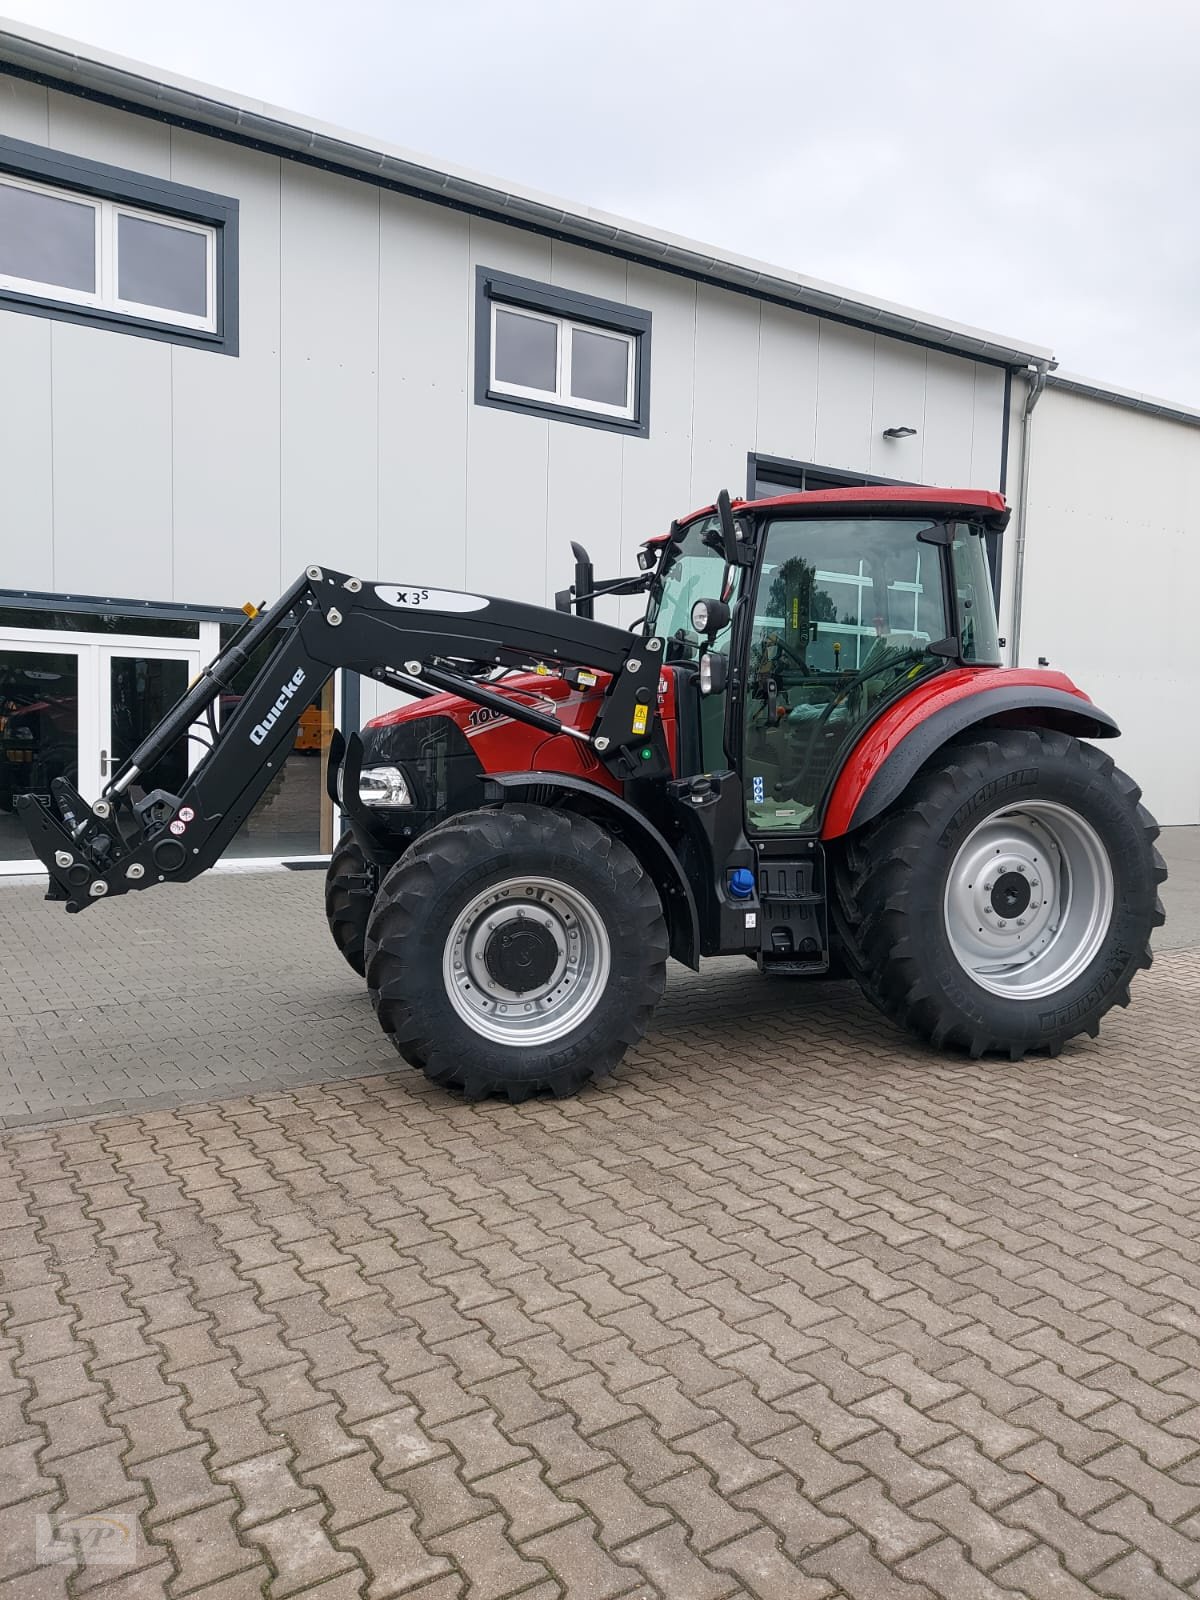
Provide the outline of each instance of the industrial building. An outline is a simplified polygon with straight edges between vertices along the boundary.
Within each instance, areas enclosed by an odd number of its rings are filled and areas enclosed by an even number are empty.
[[[1058,374],[1052,350],[946,321],[464,171],[30,28],[8,28],[0,39],[0,871],[28,867],[11,800],[54,770],[71,773],[87,795],[172,701],[251,601],[269,600],[314,560],[360,575],[546,601],[570,580],[569,540],[583,542],[603,575],[633,570],[637,544],[724,487],[743,495],[885,480],[1004,490],[1016,512],[992,556],[1008,660],[1068,670],[1126,730],[1118,750],[1164,824],[1200,822],[1200,746],[1179,734],[1194,723],[1200,668],[1182,623],[1200,589],[1200,544],[1185,531],[1189,470],[1200,463],[1200,413]],[[236,845],[242,856],[308,856],[328,849],[336,823],[318,771],[331,726],[356,726],[380,705],[375,684],[344,673],[306,717],[293,756]]]

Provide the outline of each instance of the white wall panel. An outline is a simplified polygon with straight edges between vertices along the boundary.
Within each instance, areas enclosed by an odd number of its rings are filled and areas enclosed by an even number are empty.
[[[646,538],[667,531],[672,518],[683,516],[696,505],[692,497],[692,399],[694,394],[697,285],[679,277],[634,265],[629,266],[628,302],[652,313],[650,438],[622,438],[622,538],[619,572],[636,572],[636,550]],[[642,610],[633,596],[618,608],[623,619],[630,620]]]
[[[969,486],[974,436],[975,364],[931,349],[927,354],[927,382],[925,424],[922,439],[921,481],[929,484],[947,487]],[[997,438],[995,457],[999,460],[999,442]]]
[[[755,446],[758,453],[807,462],[815,461],[816,446],[818,371],[820,328],[819,320],[764,302],[760,315],[757,431]]]
[[[614,576],[627,569],[623,559],[622,507],[623,447],[628,441],[613,431],[560,422],[550,424],[548,439],[547,515],[547,560],[543,593],[545,603],[552,605],[555,591],[568,585],[574,573],[569,544],[575,538],[590,551],[598,578]],[[629,303],[627,262],[560,241],[551,242],[551,283],[570,290],[624,304]],[[619,602],[600,602],[597,613],[604,620],[617,621]]]
[[[821,323],[819,339],[817,417],[815,461],[825,466],[866,473],[870,459],[875,351],[874,334],[828,322]]]
[[[467,418],[469,404],[469,334],[473,288],[468,219],[460,214],[383,192],[380,201],[379,528],[376,572],[382,577],[460,587],[466,583]]]
[[[923,348],[898,341],[877,338],[875,342],[873,380],[869,471],[873,475],[900,481],[920,481],[927,386],[927,352]],[[917,431],[913,437],[901,439],[883,438],[884,429],[911,426]]]
[[[1000,482],[1004,411],[1005,372],[1001,369],[978,364],[974,368],[973,434],[969,479],[965,481],[969,487],[998,490]]]
[[[211,140],[176,129],[172,132],[172,181],[239,196],[240,351],[237,358],[199,348],[175,347],[172,352],[173,430],[174,600],[232,605],[272,598],[296,573],[281,569],[280,370],[280,164],[278,159],[243,149],[214,148]]]
[[[629,265],[618,258],[554,239],[551,243],[550,282],[559,287],[625,304],[629,301],[628,288]]]
[[[52,460],[53,454],[51,351],[53,323],[39,318],[9,313],[0,318],[0,588],[54,589]]]
[[[746,456],[757,434],[759,330],[760,301],[703,285],[697,287],[691,488],[692,505],[710,503],[722,487],[735,496],[745,491]]]
[[[48,91],[42,86],[11,77],[0,77],[0,134],[32,143],[45,144],[48,140]]]
[[[539,418],[472,403],[467,414],[467,571],[469,587],[488,593],[538,601],[544,595],[547,560],[547,496],[549,423]],[[550,242],[532,234],[471,218],[469,299],[462,313],[473,324],[469,358],[474,361],[474,273],[478,265],[547,282],[551,269]]]
[[[287,581],[311,561],[353,573],[372,570],[377,556],[378,489],[379,190],[284,161],[280,194],[280,244],[282,581]]]
[[[548,448],[547,557],[541,599],[552,605],[555,591],[567,586],[574,576],[570,542],[577,539],[589,550],[597,577],[613,577],[624,571],[621,533],[623,436],[612,432],[552,422],[549,426]],[[602,619],[616,620],[615,604],[601,602],[597,613]]]
[[[1107,748],[1144,788],[1146,803],[1162,824],[1200,823],[1200,660],[1196,653],[1196,596],[1200,591],[1200,544],[1189,524],[1190,489],[1200,474],[1200,430],[1049,388],[1034,411],[1030,501],[1026,545],[1021,665],[1033,665],[1041,655],[1070,675],[1122,726],[1122,738]]]
[[[169,598],[173,591],[171,404],[171,345],[57,321],[52,327],[53,423],[53,486],[55,525],[55,586],[78,592],[155,599]]]
[[[171,150],[171,130],[168,125],[150,118],[134,116],[90,100],[57,91],[50,91],[48,99],[49,113],[48,142],[51,148],[166,179],[170,176]]]

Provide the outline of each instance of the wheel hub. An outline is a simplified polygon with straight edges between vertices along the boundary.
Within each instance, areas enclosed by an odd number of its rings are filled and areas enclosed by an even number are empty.
[[[549,929],[530,918],[518,914],[516,918],[502,924],[489,934],[483,949],[483,959],[487,970],[498,986],[518,994],[544,989],[556,968],[561,951]]]
[[[550,1043],[573,1031],[594,1008],[607,984],[611,961],[609,937],[602,918],[586,896],[572,886],[542,878],[509,879],[475,896],[460,912],[449,933],[443,959],[443,980],[454,1009],[476,1032],[498,1043],[525,1046]]]
[[[1057,993],[1083,971],[1099,951],[1111,921],[1114,899],[1112,868],[1100,837],[1082,816],[1059,803],[1039,800],[996,812],[977,827],[961,845],[948,873],[945,894],[945,926],[953,953],[965,970],[984,988],[995,994],[1031,999]]]
[[[1033,897],[1027,874],[1019,870],[998,874],[991,890],[991,903],[994,914],[1002,918],[1016,918],[1029,908]]]

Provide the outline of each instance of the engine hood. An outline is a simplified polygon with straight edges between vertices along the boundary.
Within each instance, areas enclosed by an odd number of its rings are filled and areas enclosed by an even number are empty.
[[[526,672],[511,674],[487,686],[496,693],[535,707],[542,706],[570,725],[586,729],[594,720],[608,679],[606,674],[598,674],[596,686],[582,690],[575,689],[559,676]],[[470,737],[477,732],[509,722],[501,712],[476,705],[452,693],[444,692],[396,708],[374,719],[366,725],[367,730],[384,729],[417,719],[440,716],[450,719]]]

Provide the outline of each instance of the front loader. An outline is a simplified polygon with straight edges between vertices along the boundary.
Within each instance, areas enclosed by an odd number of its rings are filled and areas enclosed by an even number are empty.
[[[985,542],[1009,516],[996,493],[879,486],[732,503],[727,494],[642,547],[636,576],[598,582],[578,545],[574,581],[554,610],[420,585],[376,583],[313,566],[268,611],[256,612],[91,804],[63,777],[17,802],[32,843],[50,875],[49,896],[76,912],[115,894],[195,877],[218,859],[285,759],[304,708],[335,669],[350,668],[405,692],[412,701],[333,744],[328,781],[348,824],[330,862],[325,905],[336,945],[366,981],[381,1024],[408,1062],[467,1095],[569,1093],[607,1074],[644,1032],[663,987],[668,956],[697,969],[703,956],[746,955],[768,977],[851,976],[888,1016],[938,1046],[1018,1058],[1090,1033],[1148,963],[1164,869],[1138,789],[1094,744],[1119,730],[1063,673],[1001,668]],[[199,724],[211,747],[178,794],[139,788],[139,777]],[[597,595],[645,595],[646,614],[628,630],[594,620]],[[267,661],[235,700],[233,676],[265,646]]]

